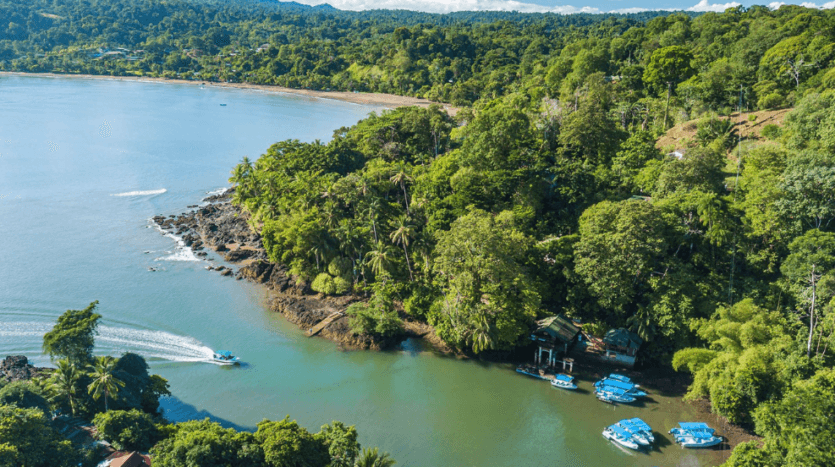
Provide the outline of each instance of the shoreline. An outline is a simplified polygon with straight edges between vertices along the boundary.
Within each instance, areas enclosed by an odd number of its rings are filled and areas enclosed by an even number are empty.
[[[99,80],[145,82],[167,84],[179,84],[205,86],[232,89],[251,90],[279,94],[290,94],[322,99],[329,99],[363,105],[375,105],[393,108],[409,106],[415,106],[426,108],[432,105],[438,105],[454,117],[459,109],[448,104],[432,102],[426,99],[392,94],[337,91],[323,91],[289,88],[283,86],[245,83],[229,83],[205,81],[141,76],[127,76],[51,73],[53,72],[39,73],[0,71],[0,76],[59,78],[65,78]]]
[[[230,198],[233,188],[220,194],[204,198],[200,208],[169,217],[157,216],[154,220],[161,229],[183,238],[188,246],[200,250],[207,249],[212,251],[228,264],[238,269],[234,270],[226,266],[206,267],[230,278],[248,281],[267,290],[271,297],[268,302],[269,310],[278,313],[301,329],[308,331],[336,312],[344,311],[347,306],[362,298],[351,295],[328,297],[311,291],[307,283],[291,276],[287,268],[268,262],[258,234],[252,231],[238,207],[231,204]],[[587,359],[576,359],[573,375],[581,380],[592,381],[599,379],[611,372],[621,373],[643,382],[643,386],[651,390],[650,401],[653,394],[673,399],[694,409],[700,420],[707,422],[725,437],[725,441],[712,450],[725,460],[735,446],[741,442],[760,439],[746,428],[728,423],[726,419],[712,412],[707,400],[684,401],[683,396],[692,380],[692,376],[665,368],[627,369]],[[335,342],[341,350],[370,350],[379,351],[392,348],[410,338],[418,339],[425,343],[430,351],[459,360],[476,360],[514,366],[519,363],[512,355],[496,355],[476,358],[453,351],[440,340],[428,324],[412,321],[402,313],[405,334],[396,339],[378,341],[351,333],[344,315],[321,328],[314,335]]]

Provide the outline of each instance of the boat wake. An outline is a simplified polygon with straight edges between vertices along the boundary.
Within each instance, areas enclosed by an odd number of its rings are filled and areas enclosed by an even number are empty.
[[[130,352],[138,354],[149,360],[160,360],[176,362],[212,362],[213,350],[194,338],[178,335],[163,331],[146,330],[107,326],[102,325],[98,327],[99,334],[96,338],[95,354],[119,356],[126,352]],[[43,335],[52,329],[52,323],[22,322],[0,323],[0,342],[13,342],[17,340],[33,341],[28,343],[33,343],[41,340]]]
[[[127,197],[146,196],[157,195],[166,193],[168,189],[162,188],[164,189],[141,191],[134,191],[115,194],[111,195],[117,197]]]

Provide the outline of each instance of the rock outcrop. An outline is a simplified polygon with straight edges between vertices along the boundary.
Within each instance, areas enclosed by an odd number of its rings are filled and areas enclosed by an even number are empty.
[[[37,368],[29,364],[27,356],[7,356],[0,364],[0,378],[5,382],[27,381],[48,371],[43,368]]]

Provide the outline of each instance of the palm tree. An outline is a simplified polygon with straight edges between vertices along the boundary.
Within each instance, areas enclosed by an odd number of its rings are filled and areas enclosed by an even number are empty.
[[[493,348],[493,340],[491,334],[491,328],[486,316],[484,314],[480,314],[474,321],[469,335],[473,351],[477,354],[489,348]]]
[[[389,235],[393,243],[402,245],[405,253],[407,265],[410,276],[410,280],[414,281],[409,258],[407,247],[411,238],[414,234],[414,225],[408,224],[408,218],[404,216],[397,220],[395,227],[395,230]]]
[[[70,406],[72,416],[75,416],[76,406],[76,386],[81,375],[75,364],[71,364],[68,360],[58,360],[58,367],[53,374],[50,380],[50,389],[56,393],[56,398],[66,398]]]
[[[113,374],[113,370],[115,369],[116,361],[112,356],[103,356],[96,359],[95,364],[90,366],[90,377],[94,380],[88,387],[88,393],[93,395],[94,400],[98,400],[103,393],[105,400],[105,411],[108,412],[108,398],[117,395],[120,387],[124,387],[125,383],[118,379]]]
[[[355,467],[391,467],[396,464],[395,460],[391,458],[389,454],[385,452],[381,453],[380,454],[377,447],[369,449],[364,449],[355,462]]]
[[[367,212],[372,225],[372,229],[374,236],[375,244],[379,242],[378,237],[376,226],[376,219],[377,219],[380,206],[379,200],[373,199],[369,204]]]
[[[389,251],[387,247],[382,242],[378,242],[374,250],[368,252],[366,255],[369,259],[368,263],[373,273],[378,276],[388,272],[391,261],[388,255]]]
[[[399,184],[403,192],[404,199],[404,203],[407,209],[407,213],[411,216],[408,197],[405,185],[406,181],[412,181],[413,179],[410,175],[410,171],[405,165],[401,164],[397,164],[391,177],[390,176],[390,181],[395,184]]]

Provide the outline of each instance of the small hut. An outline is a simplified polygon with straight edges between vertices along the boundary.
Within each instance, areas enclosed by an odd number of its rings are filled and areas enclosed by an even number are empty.
[[[610,329],[603,338],[603,342],[605,345],[605,358],[608,360],[613,360],[618,363],[624,364],[630,367],[634,366],[638,350],[644,341],[638,335],[623,328],[618,329]]]
[[[535,357],[535,363],[539,366],[553,367],[556,362],[557,353],[561,351],[567,353],[569,348],[575,341],[580,331],[570,320],[562,316],[559,315],[546,318],[537,322],[537,327],[530,337],[538,346]],[[548,352],[544,365],[542,359],[542,354]]]

